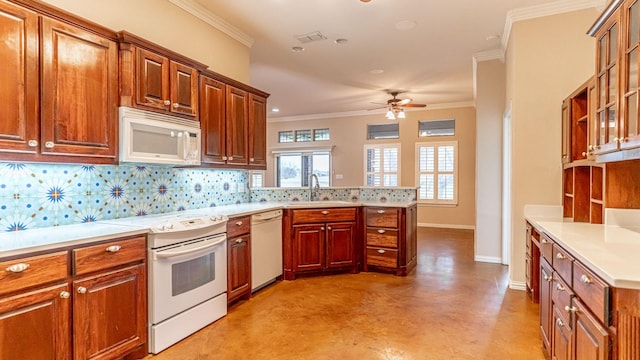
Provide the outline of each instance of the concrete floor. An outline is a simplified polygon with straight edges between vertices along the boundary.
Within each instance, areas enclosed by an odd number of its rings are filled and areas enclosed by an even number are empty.
[[[538,328],[538,306],[530,302],[524,292],[507,289],[508,266],[473,262],[473,231],[421,228],[418,232],[418,268],[407,277],[373,273],[348,274],[283,281],[268,287],[230,308],[228,315],[158,355],[146,358],[155,360],[236,359],[356,359],[360,360],[459,359],[497,359],[544,360]]]

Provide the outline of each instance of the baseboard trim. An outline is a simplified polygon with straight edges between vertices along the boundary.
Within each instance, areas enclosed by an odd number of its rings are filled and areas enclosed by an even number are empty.
[[[426,227],[443,228],[458,229],[471,230],[475,230],[475,226],[469,225],[464,225],[448,224],[444,224],[424,223],[418,223],[417,226],[420,227]]]
[[[475,256],[474,259],[474,261],[479,262],[491,263],[502,264],[502,259],[498,257],[479,256]]]
[[[514,281],[510,280],[509,283],[509,288],[515,290],[526,291],[526,282]]]

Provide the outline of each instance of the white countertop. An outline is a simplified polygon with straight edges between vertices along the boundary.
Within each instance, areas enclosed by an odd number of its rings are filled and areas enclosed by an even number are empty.
[[[640,227],[626,227],[574,222],[564,222],[560,219],[555,219],[543,216],[525,216],[537,229],[548,235],[556,242],[578,260],[612,286],[616,287],[640,290],[640,265],[638,265],[638,257],[640,253]]]
[[[247,203],[203,208],[179,212],[145,216],[139,219],[133,217],[88,223],[34,229],[12,232],[0,232],[0,259],[59,248],[84,244],[121,237],[143,234],[148,233],[151,219],[156,218],[175,215],[187,216],[191,214],[218,215],[226,215],[230,218],[234,217],[250,215],[266,211],[287,208],[341,207],[356,206],[408,207],[416,202],[357,202],[335,201],[319,201],[305,202],[280,203],[275,202]]]

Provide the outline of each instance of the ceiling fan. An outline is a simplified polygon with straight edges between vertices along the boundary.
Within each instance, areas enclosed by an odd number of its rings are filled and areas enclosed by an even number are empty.
[[[405,118],[404,108],[422,108],[426,107],[426,104],[420,104],[412,103],[412,98],[399,99],[397,96],[402,92],[398,91],[390,91],[387,93],[393,97],[388,100],[385,106],[372,109],[371,110],[386,108],[388,109],[386,116],[390,120],[398,118]]]

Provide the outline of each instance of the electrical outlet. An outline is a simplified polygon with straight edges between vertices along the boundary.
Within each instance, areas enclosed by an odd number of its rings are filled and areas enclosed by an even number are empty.
[[[350,196],[351,198],[355,197],[359,197],[359,190],[351,190],[350,192]]]

